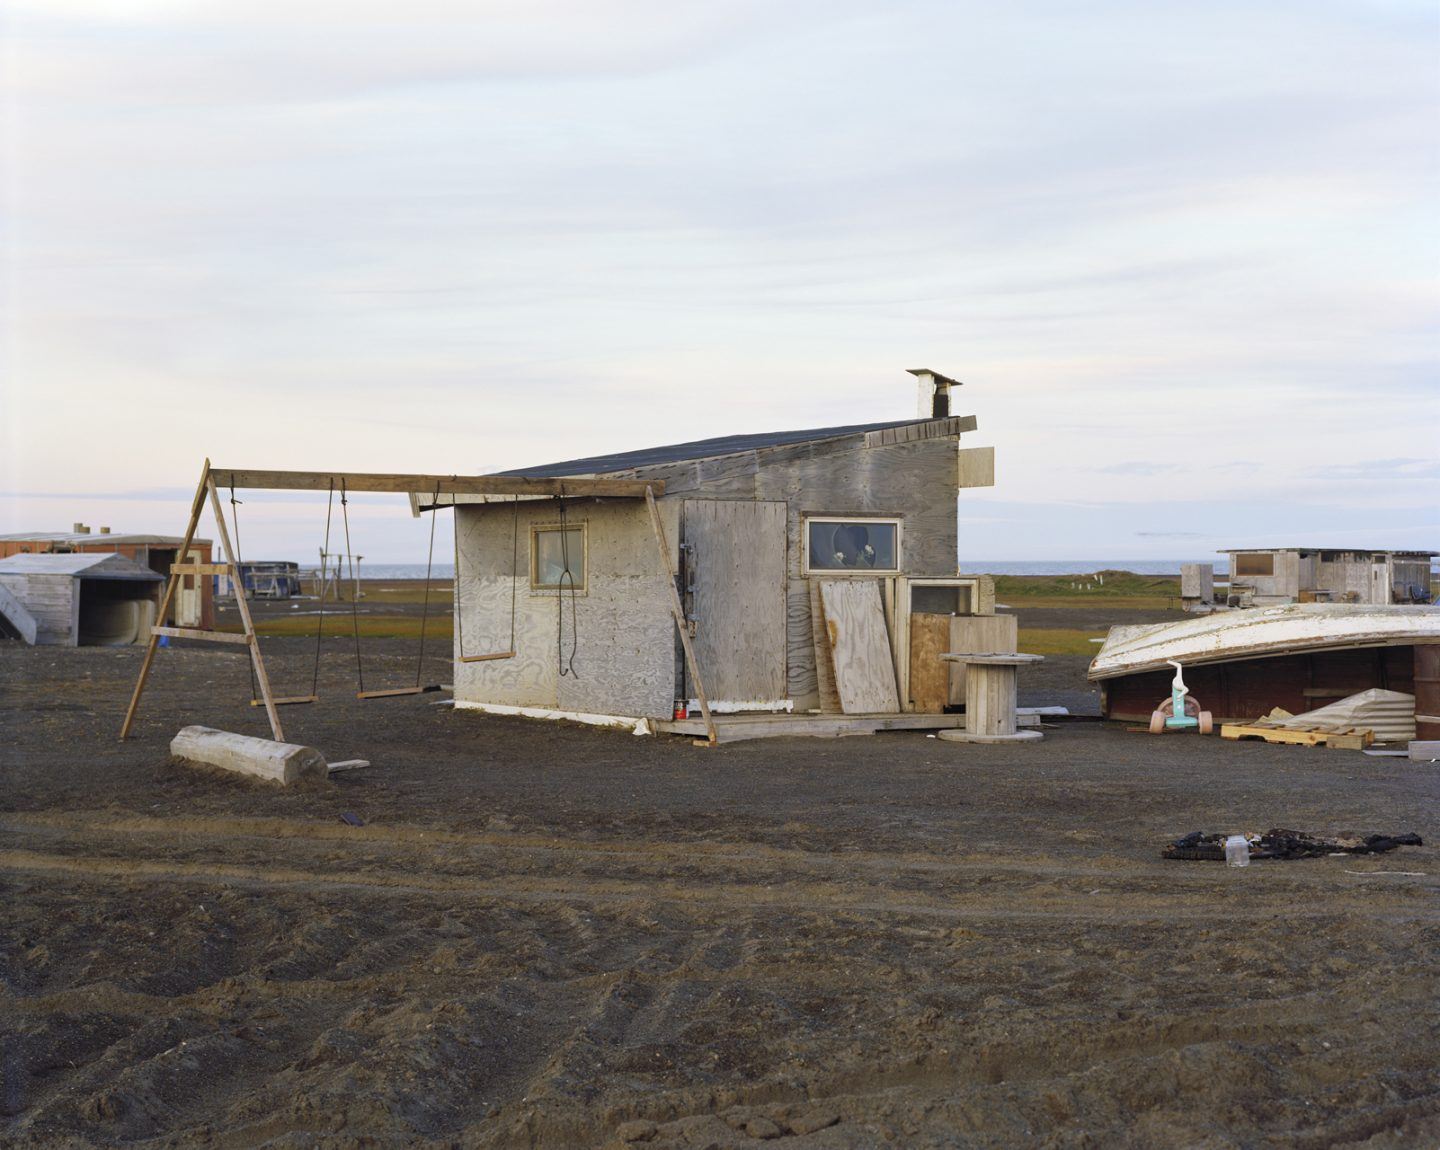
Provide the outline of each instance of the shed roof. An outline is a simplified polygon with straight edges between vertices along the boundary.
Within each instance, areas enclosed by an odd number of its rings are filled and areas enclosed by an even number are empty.
[[[643,467],[690,461],[772,447],[827,440],[932,421],[932,417],[812,429],[733,435],[528,467],[497,473],[506,476],[537,477],[600,475]]]
[[[1241,554],[1260,554],[1300,552],[1309,553],[1321,551],[1363,555],[1392,555],[1426,557],[1440,556],[1440,552],[1420,549],[1381,549],[1363,548],[1347,546],[1296,546],[1223,549],[1217,553],[1230,555]]]
[[[20,532],[0,535],[0,542],[30,542],[59,544],[68,546],[151,545],[180,547],[184,542],[183,536],[171,536],[139,533],[135,534],[54,532]],[[212,541],[196,537],[191,541],[194,546],[210,546]]]
[[[0,560],[0,574],[22,574],[70,576],[74,577],[145,581],[163,581],[164,577],[117,553],[100,553],[19,554]]]

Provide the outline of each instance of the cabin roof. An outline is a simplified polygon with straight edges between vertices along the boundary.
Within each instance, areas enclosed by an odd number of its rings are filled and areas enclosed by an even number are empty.
[[[163,581],[162,576],[117,553],[91,553],[76,553],[17,554],[0,560],[0,574],[67,575],[74,577],[148,581]]]
[[[696,460],[746,452],[752,450],[828,440],[904,426],[934,422],[932,417],[868,423],[834,427],[724,436],[707,439],[521,468],[497,473],[501,475],[523,477],[544,477],[601,475],[644,467]]]

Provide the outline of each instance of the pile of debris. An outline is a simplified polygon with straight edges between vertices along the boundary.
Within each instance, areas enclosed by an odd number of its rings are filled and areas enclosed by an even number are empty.
[[[1361,835],[1346,832],[1333,837],[1325,837],[1301,831],[1273,828],[1256,838],[1249,835],[1249,859],[1289,859],[1344,854],[1370,854],[1387,852],[1401,846],[1423,846],[1423,841],[1417,833]],[[1226,834],[1208,834],[1196,831],[1172,842],[1160,851],[1163,859],[1188,861],[1225,861]]]
[[[1415,695],[1374,687],[1297,716],[1277,706],[1267,715],[1250,723],[1227,723],[1222,726],[1221,737],[1229,739],[1261,738],[1268,742],[1327,746],[1340,749],[1363,749],[1373,742],[1406,743],[1416,738],[1416,708]]]

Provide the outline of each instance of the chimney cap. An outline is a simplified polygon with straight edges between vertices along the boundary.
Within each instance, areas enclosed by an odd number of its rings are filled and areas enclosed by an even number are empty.
[[[962,381],[956,380],[929,369],[906,369],[908,373],[918,377],[925,376],[929,376],[937,383],[948,386],[963,386]]]

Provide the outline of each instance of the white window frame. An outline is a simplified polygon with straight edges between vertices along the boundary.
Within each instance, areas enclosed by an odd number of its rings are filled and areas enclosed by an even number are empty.
[[[579,595],[587,595],[590,564],[588,546],[588,521],[582,519],[565,522],[535,523],[530,524],[530,544],[528,562],[528,578],[530,594],[538,595],[570,594],[571,588],[567,586],[537,584],[538,566],[538,536],[543,531],[577,530],[581,533],[583,573],[583,579],[577,580],[574,586],[574,592]]]
[[[870,577],[899,575],[903,572],[904,522],[901,517],[891,516],[852,515],[802,515],[801,530],[802,558],[802,574],[829,577]],[[888,568],[844,569],[822,567],[812,568],[810,558],[810,527],[811,523],[849,523],[894,525],[896,531],[895,554],[896,566]]]

